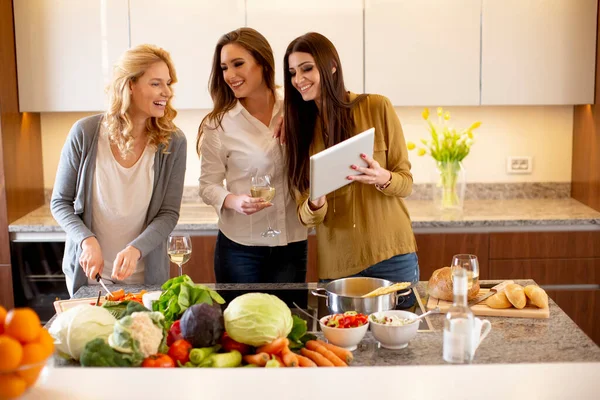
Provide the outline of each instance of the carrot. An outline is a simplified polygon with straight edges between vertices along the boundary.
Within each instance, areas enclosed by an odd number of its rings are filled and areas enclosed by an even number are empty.
[[[305,348],[301,348],[301,354],[306,357],[310,358],[317,366],[329,367],[333,367],[335,365],[325,357],[317,352],[309,350]]]
[[[269,354],[265,353],[256,353],[258,354],[251,355],[247,355],[243,356],[243,360],[247,363],[256,365],[260,367],[264,367],[269,360],[270,358]]]
[[[325,357],[332,362],[334,366],[338,366],[343,367],[347,366],[347,364],[339,358],[336,354],[329,350],[325,347],[318,343],[317,341],[311,340],[306,343],[306,348],[310,350],[316,351]]]
[[[282,359],[286,367],[298,367],[298,359],[295,353],[291,352],[291,351],[287,345],[282,351],[281,354]]]
[[[281,367],[286,367],[286,365],[282,359],[279,355],[275,354],[276,355],[271,355],[279,362],[280,366]]]
[[[289,346],[289,342],[287,338],[281,338],[275,339],[275,340],[258,348],[256,352],[258,353],[265,352],[263,353],[274,354],[278,354],[282,351],[284,347]]]
[[[125,296],[125,292],[124,289],[119,289],[119,290],[112,292],[112,297],[111,295],[107,295],[107,300],[112,301],[119,301]]]
[[[317,342],[326,348],[334,353],[342,360],[349,364],[353,361],[353,354],[349,351],[347,350],[326,342],[319,340],[317,340]]]
[[[317,365],[310,359],[301,355],[296,355],[300,367],[317,367]]]

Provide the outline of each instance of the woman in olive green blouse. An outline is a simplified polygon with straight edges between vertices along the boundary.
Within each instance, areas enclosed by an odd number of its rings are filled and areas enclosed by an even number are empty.
[[[320,279],[327,280],[351,276],[361,276],[381,278],[397,282],[416,282],[420,276],[414,236],[409,215],[403,199],[411,193],[413,183],[405,140],[398,117],[391,103],[386,97],[378,95],[359,95],[346,91],[339,56],[333,44],[325,37],[317,33],[309,33],[295,39],[288,47],[284,59],[285,116],[283,128],[287,150],[288,183],[297,200],[299,217],[303,224],[317,227],[318,273]],[[374,156],[362,155],[369,167],[349,166],[363,174],[347,177],[354,182],[314,201],[308,200],[309,186],[309,160],[310,156],[375,126]],[[412,305],[415,297],[409,297],[405,305]]]

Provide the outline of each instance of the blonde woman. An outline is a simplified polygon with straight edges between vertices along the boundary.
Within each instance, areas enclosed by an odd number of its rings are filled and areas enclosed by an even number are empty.
[[[62,151],[51,201],[52,214],[67,235],[63,264],[68,290],[72,296],[81,286],[96,282],[95,278],[98,274],[104,278],[123,283],[161,284],[169,278],[169,263],[166,250],[167,238],[178,221],[183,188],[186,160],[186,138],[173,122],[177,112],[169,105],[173,94],[171,86],[177,81],[175,69],[168,52],[153,45],[140,45],[125,52],[115,66],[113,79],[109,87],[109,107],[107,112],[78,120],[72,128]]]

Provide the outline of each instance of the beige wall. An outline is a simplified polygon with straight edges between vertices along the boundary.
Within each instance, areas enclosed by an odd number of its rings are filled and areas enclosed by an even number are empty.
[[[538,107],[449,107],[454,124],[459,128],[467,127],[476,120],[482,121],[482,126],[478,130],[477,142],[465,162],[468,182],[570,182],[571,176],[573,106],[540,106]],[[42,113],[41,121],[44,176],[45,188],[52,188],[62,146],[72,124],[79,119],[91,113]],[[197,185],[200,169],[200,163],[195,151],[195,140],[198,124],[207,111],[203,110],[179,111],[176,123],[186,133],[188,140],[188,155],[186,179],[185,184],[189,186]],[[400,117],[407,141],[420,142],[420,138],[427,138],[428,133],[421,117],[422,108],[410,107],[397,107],[397,111]],[[415,152],[410,152],[415,183],[425,183],[431,179],[434,164],[430,156],[418,157]],[[506,160],[508,156],[533,156],[533,172],[528,175],[510,175],[506,173]],[[434,106],[430,112],[435,113]]]

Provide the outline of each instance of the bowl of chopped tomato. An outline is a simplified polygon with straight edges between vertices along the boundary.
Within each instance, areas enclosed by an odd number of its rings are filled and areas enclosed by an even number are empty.
[[[367,332],[369,324],[368,316],[352,311],[341,314],[334,314],[326,316],[320,319],[320,327],[327,340],[333,344],[351,351],[355,350]]]

